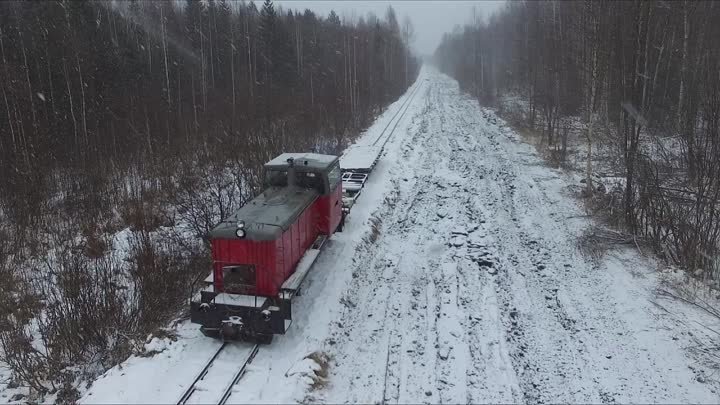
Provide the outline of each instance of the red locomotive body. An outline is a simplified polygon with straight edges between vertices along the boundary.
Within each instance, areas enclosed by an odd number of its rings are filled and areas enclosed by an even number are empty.
[[[191,303],[191,321],[201,324],[204,334],[233,339],[248,339],[269,341],[273,334],[285,332],[291,320],[291,300],[327,237],[340,228],[343,222],[341,175],[337,156],[310,154],[284,154],[265,164],[266,190],[211,231],[211,240],[213,264],[212,281]]]
[[[335,189],[329,195],[320,197],[317,201],[317,210],[319,213],[326,212],[331,214],[329,215],[319,217],[318,224],[321,233],[332,234],[339,225],[342,218],[342,196],[341,177],[336,181],[340,181]]]

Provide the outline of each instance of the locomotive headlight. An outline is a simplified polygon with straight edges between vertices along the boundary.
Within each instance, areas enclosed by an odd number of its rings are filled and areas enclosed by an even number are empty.
[[[235,232],[235,233],[238,238],[242,238],[246,236],[245,226],[245,222],[242,220],[238,220],[237,224],[237,228]]]

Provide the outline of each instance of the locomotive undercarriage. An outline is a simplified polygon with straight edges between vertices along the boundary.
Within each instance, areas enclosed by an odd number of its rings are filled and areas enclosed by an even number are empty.
[[[211,286],[200,292],[199,296],[191,301],[191,322],[200,324],[202,333],[208,336],[225,340],[239,340],[267,344],[271,342],[274,334],[284,334],[292,321],[290,299],[274,298],[246,295],[215,293]]]
[[[295,295],[299,295],[300,286],[320,253],[327,240],[327,235],[319,235],[298,264],[296,270],[283,284],[277,297],[269,297],[252,295],[225,293],[216,293],[210,277],[206,280],[207,285],[191,302],[191,322],[201,324],[201,330],[205,335],[226,340],[240,340],[261,343],[270,343],[274,334],[284,334],[292,323],[292,308],[291,301]]]

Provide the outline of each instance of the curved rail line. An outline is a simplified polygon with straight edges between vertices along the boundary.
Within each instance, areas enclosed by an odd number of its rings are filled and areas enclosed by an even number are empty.
[[[410,104],[418,90],[422,86],[422,82],[418,81],[411,93],[404,101],[383,129],[380,134],[377,138],[372,144],[374,146],[382,139],[388,129],[400,112],[404,110],[403,114],[400,117],[395,123],[392,130],[383,143],[382,147],[384,147],[390,137],[390,136],[404,116]]]
[[[216,360],[228,345],[230,343],[224,342],[209,360],[177,402],[177,405],[185,405],[192,396],[197,390],[197,384],[205,378]],[[230,397],[233,388],[244,374],[249,363],[253,360],[259,349],[259,345],[255,344],[242,364],[238,372],[234,375],[233,379],[223,392],[223,395],[218,403],[220,405],[224,405]]]

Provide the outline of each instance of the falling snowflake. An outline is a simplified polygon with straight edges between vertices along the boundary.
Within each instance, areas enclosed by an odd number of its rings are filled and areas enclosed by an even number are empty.
[[[39,92],[38,91],[37,96],[43,101],[45,101],[46,100],[44,94]]]

